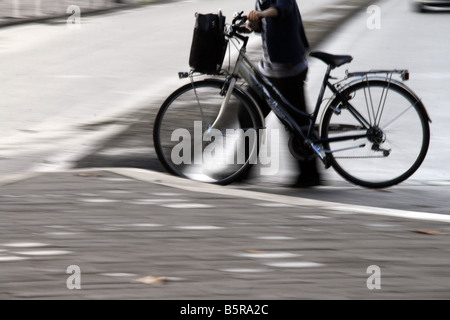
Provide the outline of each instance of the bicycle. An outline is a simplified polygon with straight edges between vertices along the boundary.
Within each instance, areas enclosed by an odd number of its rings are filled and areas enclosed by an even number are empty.
[[[179,78],[189,78],[190,82],[174,91],[162,104],[156,117],[153,134],[155,149],[159,159],[167,171],[177,176],[205,182],[226,185],[241,178],[255,162],[262,143],[267,137],[264,118],[259,105],[266,102],[290,134],[289,148],[294,157],[315,156],[319,158],[326,169],[331,167],[342,177],[352,183],[366,188],[383,188],[393,186],[406,180],[419,168],[426,156],[430,139],[430,118],[422,101],[404,82],[409,80],[409,70],[374,70],[359,72],[347,72],[341,80],[330,75],[333,70],[351,62],[353,58],[349,55],[336,55],[315,51],[310,53],[310,57],[317,58],[327,65],[313,113],[299,112],[273,87],[268,79],[262,75],[246,53],[248,38],[243,32],[246,16],[241,13],[235,13],[231,24],[225,24],[224,33],[229,45],[233,44],[239,52],[231,72],[222,68],[211,77],[201,80],[193,80],[197,74],[194,70],[179,73]],[[293,110],[310,121],[308,128],[300,128],[287,110]],[[326,104],[319,122],[319,114],[327,88],[333,94]],[[399,76],[401,80],[396,80],[393,76]]]

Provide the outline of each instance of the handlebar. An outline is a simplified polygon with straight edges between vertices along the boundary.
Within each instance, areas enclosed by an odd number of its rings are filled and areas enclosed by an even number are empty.
[[[244,15],[244,11],[240,11],[242,12],[236,12],[234,13],[232,22],[227,31],[227,36],[231,38],[231,37],[235,37],[243,41],[244,41],[244,46],[246,46],[248,39],[248,37],[241,34],[242,33],[247,34],[251,32],[246,26],[247,17],[248,16]]]
[[[248,29],[245,25],[247,20],[247,16],[245,14],[244,16],[244,11],[240,11],[242,12],[235,12],[233,16],[232,24],[231,25],[232,29],[239,33],[249,33]]]
[[[233,16],[232,25],[234,26],[239,25],[237,26],[242,26],[247,21],[247,17],[248,16],[244,15],[244,11],[240,11],[242,12],[235,12]]]

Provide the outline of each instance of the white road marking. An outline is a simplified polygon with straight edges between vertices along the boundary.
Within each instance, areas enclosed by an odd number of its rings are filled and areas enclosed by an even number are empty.
[[[17,248],[32,248],[49,246],[49,244],[40,243],[34,242],[13,242],[15,243],[11,243],[3,244],[3,246]]]
[[[10,256],[0,256],[0,262],[6,262],[17,261],[29,259],[24,257]]]
[[[111,199],[107,199],[97,198],[95,199],[81,199],[82,202],[93,203],[107,203],[118,202],[118,200]]]
[[[100,155],[107,156],[117,156],[135,154],[151,154],[153,151],[153,149],[147,147],[139,148],[130,148],[124,147],[126,148],[112,148],[104,150],[103,150],[97,153]]]
[[[178,204],[167,204],[161,205],[161,206],[169,208],[184,209],[197,209],[214,208],[215,206],[203,204],[195,203],[180,203]]]
[[[135,274],[127,273],[103,273],[105,274],[101,274],[101,275],[109,277],[133,277],[137,276]]]
[[[322,264],[311,262],[276,262],[274,263],[266,263],[265,265],[273,267],[286,268],[311,268],[320,267],[324,265]]]
[[[119,194],[127,194],[131,193],[131,191],[125,190],[104,190],[106,191],[102,191],[106,193]]]
[[[14,252],[14,254],[24,255],[37,256],[56,255],[62,255],[71,253],[70,251],[58,250],[36,250],[34,251],[28,251]]]
[[[225,228],[214,226],[178,226],[177,229],[190,230],[216,230],[223,229]]]
[[[284,236],[262,236],[260,237],[256,237],[256,239],[265,240],[273,240],[277,241],[284,240],[292,240],[296,238]]]
[[[137,223],[133,224],[120,224],[114,225],[112,226],[119,227],[131,227],[148,228],[155,228],[164,226],[160,224],[142,223]]]
[[[165,198],[167,199],[137,199],[132,201],[128,201],[128,203],[135,204],[145,205],[146,204],[150,205],[151,204],[158,204],[170,202],[184,202],[187,200],[181,199],[169,199]]]
[[[270,259],[275,259],[292,258],[300,256],[302,255],[296,254],[295,254],[287,252],[263,252],[259,253],[241,253],[236,256],[251,258]]]
[[[306,216],[298,215],[300,216],[296,216],[300,218],[313,219],[330,219],[329,217],[317,215],[304,215]]]
[[[259,273],[268,272],[272,270],[265,269],[247,268],[237,268],[233,269],[234,268],[230,269],[222,269],[221,271],[232,273]]]
[[[164,196],[168,197],[175,196],[181,196],[183,195],[179,193],[163,192],[158,192],[156,193],[152,193],[152,195],[156,196],[160,196],[164,197]],[[172,198],[171,201],[173,201]]]
[[[45,235],[53,236],[57,236],[61,237],[66,236],[72,236],[77,235],[80,233],[70,232],[48,232],[44,234],[47,234]]]

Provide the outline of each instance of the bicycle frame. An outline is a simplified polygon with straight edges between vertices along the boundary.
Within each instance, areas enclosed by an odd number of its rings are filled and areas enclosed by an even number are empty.
[[[247,43],[246,38],[242,36],[239,38],[245,42],[240,49],[239,54],[232,72],[227,78],[227,82],[225,86],[227,90],[221,109],[221,114],[225,110],[233,89],[240,77],[257,93],[266,101],[271,109],[284,125],[288,126],[291,131],[297,136],[301,137],[314,151],[320,158],[323,162],[325,160],[322,151],[326,152],[320,148],[319,143],[363,138],[367,137],[367,134],[346,136],[337,138],[322,139],[313,137],[313,133],[319,112],[322,100],[325,94],[327,87],[344,102],[349,103],[330,82],[331,67],[329,65],[326,71],[313,113],[309,114],[299,110],[292,106],[259,70],[246,54],[246,47]],[[308,119],[310,123],[305,134],[285,108],[289,108],[301,116]]]

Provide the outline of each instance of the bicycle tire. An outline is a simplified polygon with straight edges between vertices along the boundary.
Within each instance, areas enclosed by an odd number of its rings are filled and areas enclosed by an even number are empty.
[[[263,118],[252,97],[239,87],[235,87],[233,91],[225,112],[220,113],[220,107],[225,97],[220,94],[225,82],[221,79],[206,79],[186,84],[175,91],[163,102],[156,116],[153,131],[154,147],[159,160],[167,171],[172,174],[183,178],[216,184],[225,185],[233,182],[243,177],[254,163],[257,156],[259,144],[258,129],[263,127]],[[229,151],[231,144],[233,152]]]
[[[430,141],[429,117],[421,100],[407,87],[400,82],[372,79],[358,82],[351,84],[342,90],[342,95],[349,98],[349,102],[370,124],[369,128],[364,128],[351,113],[351,108],[336,97],[325,110],[321,127],[321,137],[325,139],[342,135],[357,134],[363,134],[369,130],[373,134],[370,139],[366,138],[346,141],[323,143],[324,150],[334,150],[327,154],[327,160],[338,174],[354,184],[369,188],[386,188],[402,182],[415,173],[425,159]]]

